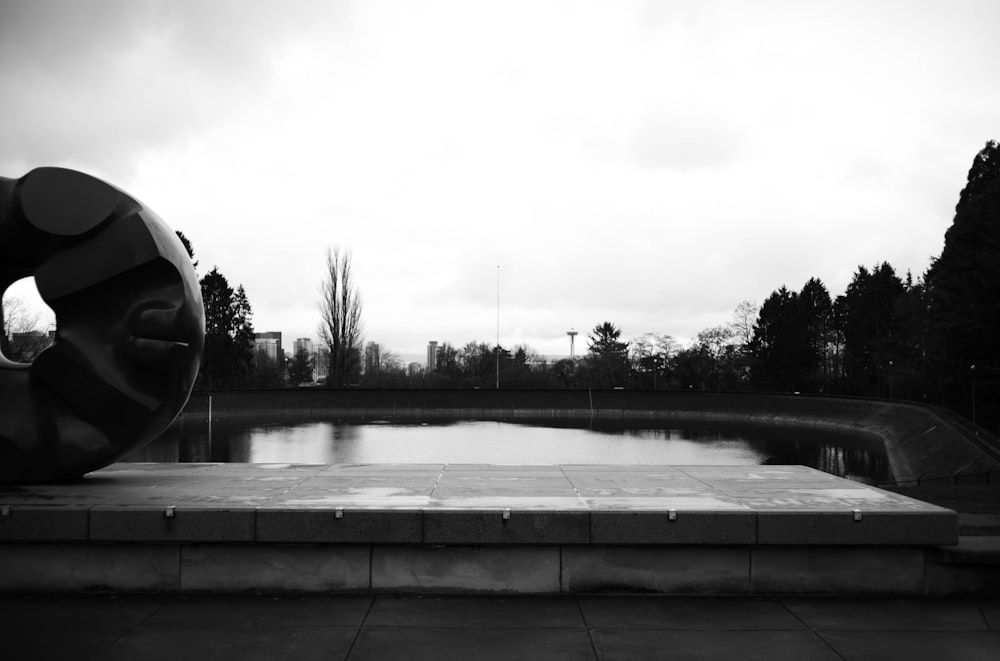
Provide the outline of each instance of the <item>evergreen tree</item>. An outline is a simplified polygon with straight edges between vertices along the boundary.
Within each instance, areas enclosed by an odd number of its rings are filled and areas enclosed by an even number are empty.
[[[194,268],[197,270],[198,262],[195,258],[193,247],[189,239],[180,231],[176,231],[176,234],[184,247],[192,262]]]
[[[303,383],[311,383],[313,379],[313,372],[314,362],[308,351],[304,347],[300,347],[296,352],[288,364],[287,371],[289,385],[293,386],[297,386]]]
[[[233,330],[232,357],[234,372],[234,385],[247,385],[251,383],[255,366],[255,344],[254,339],[255,333],[252,321],[253,314],[251,306],[243,286],[241,283],[233,295],[232,304]]]
[[[199,377],[201,387],[214,388],[232,387],[238,385],[250,385],[255,363],[254,346],[254,335],[251,305],[241,284],[234,293],[227,280],[216,266],[203,277],[200,283],[205,313],[205,345]]]
[[[813,277],[806,282],[798,297],[806,339],[805,345],[800,348],[803,352],[802,365],[804,381],[801,388],[811,391],[825,391],[829,388],[831,366],[828,354],[831,341],[833,304],[827,288],[820,279]]]
[[[626,382],[628,367],[628,344],[619,340],[622,331],[608,321],[596,326],[588,336],[589,361],[594,379],[594,385],[601,388],[616,387],[623,387]]]
[[[905,352],[901,341],[906,335],[901,328],[899,311],[906,295],[906,286],[886,261],[871,271],[862,266],[855,274],[844,295],[837,299],[837,319],[844,342],[843,368],[849,391],[855,394],[878,396],[888,396],[889,373],[894,369],[894,364]]]
[[[214,266],[211,271],[203,277],[200,282],[205,314],[205,342],[200,373],[200,380],[203,387],[211,388],[226,387],[232,385],[233,366],[232,337],[234,330],[234,321],[232,313],[232,305],[233,291],[224,275]]]
[[[803,373],[803,363],[807,361],[808,349],[808,338],[798,294],[783,287],[773,292],[762,304],[749,348],[753,358],[753,378],[758,387],[770,390],[798,390],[802,387]]]
[[[971,366],[975,365],[981,380],[979,397],[1000,400],[1000,316],[1000,181],[1000,147],[996,141],[990,141],[975,157],[957,204],[953,223],[946,233],[944,247],[940,256],[932,265],[925,278],[929,308],[929,321],[934,367],[945,374],[945,385],[962,389],[972,378]]]

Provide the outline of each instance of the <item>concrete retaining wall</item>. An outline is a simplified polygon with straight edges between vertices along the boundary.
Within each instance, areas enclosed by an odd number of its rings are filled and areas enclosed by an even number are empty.
[[[0,591],[11,593],[110,592],[250,592],[279,593],[556,594],[625,593],[692,594],[704,596],[816,595],[945,596],[995,593],[1000,582],[997,566],[973,566],[941,561],[937,548],[866,547],[616,546],[481,546],[214,544],[90,544],[0,543]]]
[[[883,441],[895,481],[902,483],[936,480],[967,482],[1000,480],[1000,446],[996,439],[939,409],[919,404],[866,399],[744,393],[717,393],[670,391],[587,390],[360,390],[286,389],[278,390],[224,391],[193,394],[183,415],[195,417],[207,416],[211,399],[212,420],[267,416],[287,416],[303,419],[354,417],[370,419],[535,419],[590,418],[684,422],[709,422],[789,426],[806,430],[817,427],[873,437]]]

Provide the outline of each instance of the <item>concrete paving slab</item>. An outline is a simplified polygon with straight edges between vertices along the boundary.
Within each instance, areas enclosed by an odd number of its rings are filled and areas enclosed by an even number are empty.
[[[271,498],[268,504],[273,505],[278,505],[292,501],[304,501],[309,499],[326,500],[337,497],[341,497],[354,501],[366,497],[383,500],[397,498],[402,502],[414,497],[419,497],[429,502],[433,489],[433,485],[424,486],[400,485],[393,485],[388,482],[363,484],[332,484],[327,486],[317,485],[310,482],[305,485],[286,491]]]
[[[340,489],[378,487],[403,487],[416,490],[426,490],[429,494],[437,483],[440,476],[439,472],[418,473],[408,472],[402,472],[398,474],[388,473],[376,475],[358,475],[354,474],[340,475],[322,474],[311,478],[304,483],[300,481],[295,484],[307,484],[310,489]]]
[[[690,631],[623,629],[596,629],[592,633],[599,660],[606,661],[641,659],[653,659],[674,661],[728,659],[738,659],[750,661],[801,661],[805,659],[812,661],[843,661],[841,657],[811,631]]]
[[[557,469],[552,465],[522,464],[513,463],[507,464],[501,463],[485,465],[486,464],[469,464],[456,463],[444,465],[443,470],[448,473],[493,471],[494,469],[499,473],[510,473],[523,474],[542,473],[561,472],[561,468]]]
[[[575,473],[569,473],[568,475],[575,489],[582,495],[590,497],[613,496],[632,496],[645,495],[650,496],[684,494],[696,496],[709,494],[716,491],[712,487],[690,477],[669,477],[665,478],[640,474],[614,473],[604,476]]]
[[[994,632],[1000,632],[1000,599],[986,600],[981,602],[981,609],[987,622],[989,629]]]
[[[617,496],[580,496],[592,511],[633,512],[649,511],[654,512],[667,512],[672,509],[679,511],[684,510],[688,512],[713,512],[730,511],[753,512],[750,508],[737,499],[717,495],[712,492],[702,494],[652,495],[637,495],[625,494]]]
[[[134,661],[139,658],[148,661],[175,661],[182,658],[210,661],[228,661],[236,658],[242,661],[272,661],[276,659],[293,659],[297,661],[328,661],[332,659],[346,659],[356,634],[356,627],[223,627],[211,626],[198,628],[147,626],[127,634],[112,647],[103,658],[109,661]]]
[[[713,598],[685,598],[650,596],[631,597],[580,597],[579,601],[587,626],[599,629],[643,629],[720,631],[733,630],[802,630],[806,626],[778,601],[769,599]]]
[[[160,599],[161,605],[142,619],[145,624],[158,627],[193,628],[216,627],[328,627],[333,626],[360,627],[371,607],[372,598],[364,596],[294,595],[226,595],[170,596]]]
[[[393,659],[419,661],[467,661],[472,658],[481,661],[509,661],[513,659],[524,661],[594,661],[595,657],[587,630],[580,628],[537,628],[531,629],[424,627],[416,628],[377,627],[364,627],[350,654],[351,661],[383,661]]]
[[[483,479],[500,481],[505,480],[528,480],[549,478],[563,481],[567,479],[565,475],[559,466],[543,465],[535,465],[517,466],[493,464],[489,465],[447,465],[441,475],[442,480]]]
[[[51,630],[32,627],[25,627],[3,631],[3,658],[7,661],[65,661],[69,659],[76,661],[102,661],[112,658],[116,646],[129,630],[120,626],[70,626],[59,628],[59,635],[52,635]],[[150,657],[133,656],[133,659]]]
[[[554,495],[537,494],[527,495],[504,493],[483,496],[477,495],[453,495],[431,499],[425,508],[425,512],[440,510],[496,510],[509,509],[513,510],[588,511],[592,509],[584,500],[574,495],[565,495],[557,490]]]
[[[785,607],[811,629],[825,631],[989,631],[988,623],[977,601],[970,599],[881,599],[787,598],[782,600]]]
[[[916,659],[932,659],[936,661],[994,661],[1000,657],[1000,634],[978,632],[927,632],[907,631],[905,635],[895,632],[873,631],[824,631],[818,633],[826,643],[845,659],[877,659],[887,661],[912,661]]]
[[[122,462],[113,464],[101,469],[100,474],[130,475],[147,475],[150,471],[161,475],[182,474],[186,475],[192,472],[209,470],[224,471],[229,464],[216,462],[194,462],[176,463],[154,462]],[[263,463],[256,466],[265,467]]]
[[[505,499],[517,499],[522,501],[535,498],[564,498],[578,499],[572,491],[565,488],[528,487],[524,488],[508,487],[492,489],[437,487],[432,495],[430,503],[449,503],[450,508],[468,498],[469,502],[481,501],[485,498],[497,502],[501,502]]]
[[[1000,634],[975,628],[975,611],[994,612],[998,602],[992,599],[740,598],[696,598],[656,596],[500,597],[400,595],[364,596],[158,595],[57,594],[30,596],[0,595],[0,630],[4,660],[73,659],[348,659],[560,659],[729,659],[998,659]]]
[[[486,492],[526,489],[551,489],[572,490],[572,484],[563,476],[537,476],[529,474],[517,475],[507,474],[494,476],[483,472],[478,474],[464,473],[444,473],[437,485],[436,490],[447,488],[455,490],[464,490]]]
[[[559,597],[501,597],[486,599],[473,597],[451,596],[440,597],[420,595],[411,597],[399,596],[386,596],[376,599],[365,621],[366,626],[483,628],[582,628],[584,624],[577,602]]]
[[[161,608],[163,597],[148,595],[67,595],[63,594],[37,595],[9,595],[0,595],[0,626],[5,634],[26,628],[36,629],[40,627],[53,631],[76,628],[119,628],[123,633],[147,620],[151,615]]]
[[[682,473],[707,482],[718,481],[781,482],[792,482],[806,480],[824,480],[837,481],[841,479],[822,471],[804,466],[732,465],[687,465],[675,467]]]
[[[739,499],[750,507],[761,510],[779,509],[786,510],[798,509],[807,511],[811,510],[830,511],[871,510],[895,512],[915,512],[945,511],[915,500],[871,488],[846,488],[838,484],[836,488],[797,487],[775,490],[768,488],[745,489],[737,490],[721,488],[718,491]]]
[[[800,466],[497,466],[424,464],[372,465],[253,464],[115,464],[73,483],[57,485],[0,485],[0,540],[179,541],[258,541],[249,512],[258,508],[272,527],[263,540],[296,539],[306,529],[319,536],[316,526],[327,514],[300,517],[279,531],[275,512],[316,511],[363,510],[401,513],[468,510],[468,521],[488,521],[482,510],[591,513],[592,543],[711,543],[847,545],[866,544],[936,545],[957,543],[957,516],[950,510]],[[447,543],[507,543],[503,527],[471,524],[457,527],[471,533],[467,541],[449,533]],[[365,524],[342,539],[396,543],[402,538],[383,524]],[[659,525],[660,520],[641,513],[668,513],[672,510],[678,515],[673,524]],[[739,524],[721,538],[719,520]],[[416,539],[404,521],[405,541]],[[388,536],[382,540],[370,537],[379,529]],[[724,517],[736,513],[748,514],[750,519]],[[756,536],[745,536],[752,520]],[[446,528],[432,529],[431,537],[439,536]],[[543,516],[532,519],[547,528]],[[567,517],[576,530],[577,518]],[[164,518],[170,507],[176,516]]]
[[[429,506],[431,502],[431,496],[404,489],[385,487],[372,487],[348,490],[344,492],[316,491],[303,490],[282,495],[271,500],[270,505],[282,507],[307,509],[311,508],[330,509],[342,508],[392,510],[420,509]]]
[[[353,475],[366,476],[411,474],[419,475],[428,473],[438,475],[445,469],[446,464],[400,464],[387,463],[383,464],[349,464],[327,465],[320,468],[318,475],[340,475],[349,476]]]

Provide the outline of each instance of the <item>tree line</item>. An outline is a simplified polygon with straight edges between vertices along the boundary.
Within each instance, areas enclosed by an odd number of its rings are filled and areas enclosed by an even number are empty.
[[[398,363],[377,364],[377,379],[369,378],[373,363],[358,364],[361,385],[407,387],[495,387],[498,366],[500,387],[575,388],[652,388],[819,393],[915,400],[946,404],[984,424],[1000,423],[1000,146],[991,140],[974,158],[942,251],[919,278],[908,272],[901,276],[888,261],[858,268],[843,293],[833,296],[819,277],[809,278],[799,290],[780,286],[759,306],[747,300],[738,305],[730,322],[701,331],[690,345],[682,348],[670,335],[648,333],[624,342],[619,328],[607,320],[588,333],[588,352],[579,360],[546,361],[527,347],[504,348],[473,341],[459,348],[448,343],[439,345],[435,370],[415,375]]]
[[[351,265],[351,252],[328,249],[325,276],[319,288],[320,349],[314,356],[302,351],[286,360],[283,354],[275,360],[255,349],[252,306],[241,283],[234,288],[216,266],[200,280],[206,320],[205,350],[197,385],[203,389],[311,384],[319,367],[326,387],[524,388],[631,388],[820,393],[917,400],[947,404],[981,423],[1000,420],[1000,146],[991,140],[974,158],[941,251],[923,275],[899,274],[889,262],[858,266],[844,292],[833,296],[819,277],[809,278],[798,290],[782,285],[759,304],[741,301],[729,322],[703,330],[685,347],[668,334],[648,333],[626,340],[611,320],[596,325],[587,335],[587,351],[578,359],[549,360],[526,345],[507,348],[474,340],[458,347],[446,341],[438,347],[434,369],[404,364],[396,354],[376,342],[363,342],[363,306]],[[29,361],[47,344],[47,333],[32,332],[32,319],[17,301],[4,299],[2,351],[9,359]],[[177,232],[196,267],[194,251],[188,238]]]
[[[857,269],[843,294],[832,298],[819,278],[811,278],[798,293],[783,287],[772,293],[761,307],[752,339],[743,352],[754,387],[807,392],[824,392],[890,398],[902,398],[946,404],[971,415],[978,402],[979,418],[995,420],[1000,403],[1000,212],[1000,146],[991,140],[974,158],[942,250],[918,279],[908,272],[902,278],[888,262]]]
[[[324,373],[323,384],[329,387],[357,386],[363,370],[361,359],[362,311],[360,295],[354,282],[350,252],[343,252],[337,247],[328,250],[326,276],[321,284],[319,305],[321,349],[314,356],[302,350],[287,358],[284,351],[274,357],[256,346],[252,307],[242,283],[234,289],[216,266],[199,281],[205,310],[205,346],[196,387],[203,389],[234,388],[269,388],[312,383],[318,368]],[[196,268],[197,263],[191,241],[181,232],[177,232]],[[391,364],[386,364],[387,371],[391,372]],[[386,360],[392,355],[385,352]]]

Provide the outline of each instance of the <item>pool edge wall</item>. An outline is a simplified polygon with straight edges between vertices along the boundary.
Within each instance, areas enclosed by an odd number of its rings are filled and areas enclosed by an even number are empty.
[[[341,593],[496,594],[556,594],[637,593],[715,596],[850,595],[939,596],[994,594],[1000,587],[1000,570],[992,553],[991,562],[950,557],[942,547],[676,546],[623,545],[619,546],[471,546],[463,545],[429,546],[362,544],[221,544],[217,543],[109,544],[0,543],[0,593],[160,592],[173,593]]]
[[[777,394],[623,390],[566,390],[354,389],[336,390],[301,388],[266,390],[231,390],[193,393],[181,419],[207,418],[210,400],[213,421],[245,417],[278,416],[300,419],[349,418],[402,420],[463,419],[512,420],[607,419],[776,425],[800,429],[820,428],[857,434],[878,440],[884,445],[894,481],[901,484],[934,481],[973,483],[1000,480],[1000,442],[946,411],[918,403],[855,398]]]

